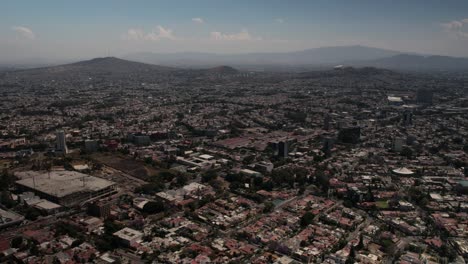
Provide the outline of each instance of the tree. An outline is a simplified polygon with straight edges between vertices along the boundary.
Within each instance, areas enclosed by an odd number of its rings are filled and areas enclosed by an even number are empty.
[[[31,207],[27,207],[24,211],[24,214],[25,218],[31,221],[35,221],[41,215],[39,211],[36,209]]]
[[[15,202],[11,197],[8,191],[2,191],[0,195],[0,203],[4,205],[4,206],[8,208],[12,208],[15,204]]]
[[[303,195],[306,189],[305,186],[302,185],[299,189],[298,193],[299,195]]]
[[[1,174],[0,177],[0,190],[7,190],[14,181],[14,176],[10,175],[10,173],[6,170],[8,169],[4,169]]]
[[[147,184],[142,185],[134,189],[136,193],[141,193],[151,195],[161,191],[165,189],[165,185],[161,182],[151,182]]]
[[[346,261],[345,264],[354,264],[355,262],[355,255],[356,255],[354,246],[352,246],[350,250],[350,252]]]
[[[364,246],[363,241],[363,237],[362,232],[359,237],[359,242],[357,246],[356,247],[357,250],[362,250]]]
[[[204,173],[203,173],[201,177],[201,181],[204,183],[208,182],[217,178],[217,174],[215,170],[209,170]]]
[[[324,173],[322,171],[318,171],[317,173],[316,180],[316,184],[321,187],[323,192],[328,192],[328,190],[330,186],[329,180],[330,180],[328,176]]]
[[[452,246],[447,245],[447,243],[444,243],[441,247],[439,251],[441,256],[446,258],[451,262],[455,261],[456,258],[458,254],[457,254],[456,250],[451,247]]]
[[[20,248],[23,243],[23,238],[21,236],[18,236],[14,237],[11,241],[11,247],[14,248]]]
[[[275,205],[271,202],[265,202],[263,212],[266,213],[272,212],[275,207]]]
[[[187,183],[188,179],[186,175],[184,174],[178,174],[180,175],[176,176],[176,182],[177,186],[183,186]]]
[[[314,217],[314,215],[310,212],[309,211],[307,212],[301,217],[300,222],[301,227],[305,227],[313,223]]]

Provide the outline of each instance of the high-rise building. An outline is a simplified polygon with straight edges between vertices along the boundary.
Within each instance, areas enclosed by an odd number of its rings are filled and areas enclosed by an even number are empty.
[[[85,150],[85,151],[89,153],[96,152],[98,150],[99,146],[99,145],[97,140],[85,140],[84,144]]]
[[[403,113],[402,120],[402,124],[405,126],[409,126],[413,125],[413,113],[410,111],[406,111],[404,112]]]
[[[397,137],[393,139],[392,146],[392,150],[395,152],[401,152],[403,150],[403,146],[405,142],[405,139],[398,137]]]
[[[108,201],[94,201],[96,202],[89,203],[88,206],[88,213],[93,216],[100,217],[105,219],[109,218],[111,209],[112,203]]]
[[[331,151],[333,147],[334,142],[334,138],[330,136],[324,136],[323,139],[323,146],[322,150],[328,158],[331,154]]]
[[[428,89],[418,89],[417,92],[417,101],[418,103],[427,104],[432,104],[433,100],[433,91]]]
[[[56,137],[56,151],[63,152],[61,153],[66,154],[68,153],[68,149],[66,143],[66,136],[64,131],[62,130],[58,131],[57,130]]]
[[[283,157],[288,157],[289,152],[288,151],[288,141],[280,141],[278,144],[278,156]]]
[[[331,123],[332,119],[330,115],[328,114],[326,114],[324,118],[324,130],[330,130],[331,128]]]
[[[340,129],[339,133],[338,134],[338,140],[343,143],[350,143],[355,144],[359,142],[361,133],[361,128],[358,126],[354,126],[352,127],[347,127]]]

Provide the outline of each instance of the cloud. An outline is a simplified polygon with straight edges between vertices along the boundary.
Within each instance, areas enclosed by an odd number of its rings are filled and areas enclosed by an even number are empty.
[[[192,21],[199,24],[203,24],[205,22],[203,18],[197,17],[196,18],[192,18]]]
[[[236,33],[228,34],[216,31],[210,33],[210,37],[212,40],[216,40],[235,41],[243,41],[260,40],[263,38],[259,37],[256,38],[254,37],[245,29],[244,29],[240,31],[242,32]]]
[[[163,39],[174,40],[176,39],[171,29],[164,28],[163,26],[158,25],[157,27],[150,32],[146,32],[142,29],[136,28],[132,28],[127,31],[123,36],[124,39],[128,40],[141,41],[141,40],[146,41],[158,41]]]
[[[285,22],[286,21],[282,18],[276,18],[275,20],[276,22],[281,24]]]
[[[446,31],[457,36],[466,37],[468,38],[468,18],[466,18],[464,19],[451,21],[446,23],[442,23],[441,25],[445,30]]]
[[[22,26],[13,26],[11,29],[16,32],[16,33],[22,37],[29,39],[35,39],[35,35],[33,31],[29,28]]]

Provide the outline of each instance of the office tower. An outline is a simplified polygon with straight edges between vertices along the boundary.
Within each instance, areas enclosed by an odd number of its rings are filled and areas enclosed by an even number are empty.
[[[324,118],[324,130],[329,130],[331,127],[331,116],[328,114],[326,114]]]
[[[433,92],[432,90],[424,89],[418,89],[417,94],[417,101],[418,103],[431,105],[433,101]]]
[[[278,143],[278,156],[283,157],[288,157],[288,144],[289,146],[288,141],[282,141]]]
[[[64,131],[62,130],[58,131],[57,130],[56,137],[56,151],[62,152],[63,154],[67,154],[68,152],[67,146],[66,143],[66,136]]]
[[[338,136],[338,140],[343,143],[350,143],[355,144],[359,142],[360,138],[361,129],[359,126],[356,126],[352,127],[348,127],[340,129]]]
[[[409,111],[404,111],[406,112],[403,112],[402,124],[405,126],[409,126],[413,125],[413,113]]]
[[[394,138],[392,144],[392,151],[395,152],[401,152],[403,150],[403,146],[405,142],[406,141],[402,138]]]
[[[325,136],[323,139],[323,146],[322,150],[328,158],[331,154],[331,151],[333,147],[334,141],[334,139],[333,138],[329,136]]]

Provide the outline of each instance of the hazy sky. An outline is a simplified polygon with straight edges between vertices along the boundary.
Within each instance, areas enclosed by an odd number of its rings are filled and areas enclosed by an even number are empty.
[[[111,55],[118,56],[140,51],[167,52],[194,51],[228,53],[291,51],[324,46],[363,45],[396,50],[468,57],[468,0],[258,0],[189,0],[185,1],[93,0],[62,0],[58,1],[38,0],[6,0],[0,2],[0,62],[33,58],[69,59]]]

